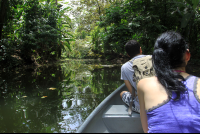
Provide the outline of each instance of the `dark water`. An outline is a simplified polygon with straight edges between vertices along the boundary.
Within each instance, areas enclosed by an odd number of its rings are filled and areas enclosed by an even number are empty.
[[[113,67],[106,66],[106,67],[99,66],[100,64],[104,65],[109,63],[101,63],[94,60],[89,61],[71,60],[65,60],[61,64],[35,68],[7,70],[8,69],[1,70],[0,75],[0,133],[40,133],[62,133],[64,132],[71,133],[75,132],[84,121],[95,108],[105,98],[124,82],[120,80],[120,65]]]

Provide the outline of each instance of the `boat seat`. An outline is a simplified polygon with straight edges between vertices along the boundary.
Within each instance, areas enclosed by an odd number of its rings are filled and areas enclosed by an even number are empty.
[[[143,131],[140,119],[140,114],[133,112],[131,116],[128,115],[128,106],[124,105],[110,105],[105,111],[102,116],[102,119],[105,125],[106,126],[110,133],[143,133]]]

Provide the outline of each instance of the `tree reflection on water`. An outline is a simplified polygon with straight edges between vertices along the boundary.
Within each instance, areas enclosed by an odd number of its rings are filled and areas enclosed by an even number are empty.
[[[28,133],[55,132],[69,132],[67,133],[75,132],[82,123],[102,100],[123,83],[120,79],[120,66],[112,67],[113,68],[99,66],[100,63],[96,63],[92,61],[83,61],[69,60],[57,65],[27,69],[23,69],[5,70],[0,72],[0,91],[0,133],[26,132]]]

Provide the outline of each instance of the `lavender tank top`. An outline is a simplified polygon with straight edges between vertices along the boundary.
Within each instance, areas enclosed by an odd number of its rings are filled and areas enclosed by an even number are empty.
[[[188,90],[184,93],[180,95],[180,99],[177,101],[170,99],[167,100],[161,104],[146,111],[147,115],[148,123],[148,129],[149,129],[148,133],[199,133],[200,131],[200,100],[198,96],[197,95],[196,86],[197,88],[197,82],[198,78],[190,75],[184,82]],[[172,98],[176,97],[176,93],[172,93]]]

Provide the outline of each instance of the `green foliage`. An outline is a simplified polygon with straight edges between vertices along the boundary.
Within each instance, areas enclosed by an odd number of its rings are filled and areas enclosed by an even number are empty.
[[[26,64],[39,63],[46,63],[49,61],[56,60],[57,58],[61,58],[61,52],[67,49],[71,50],[70,47],[70,41],[74,40],[70,30],[71,28],[71,20],[65,13],[71,11],[70,6],[62,9],[62,5],[58,4],[58,0],[50,0],[45,3],[39,3],[43,0],[27,0],[26,1],[22,0],[9,0],[3,4],[7,6],[7,9],[1,8],[0,13],[4,21],[1,21],[0,29],[2,28],[0,36],[1,41],[0,48],[0,62],[6,64],[10,64],[10,67],[18,65]],[[2,15],[5,11],[8,14]],[[4,5],[1,3],[1,7]]]
[[[76,41],[71,42],[71,46],[69,47],[71,47],[71,51],[67,50],[62,55],[63,58],[89,58],[89,56],[88,55],[91,44],[90,43],[90,37],[88,36],[86,36],[85,39],[76,39]]]
[[[88,45],[82,45],[78,47],[77,46],[74,53],[73,50],[69,55],[68,57],[74,57],[79,56],[76,58],[80,58],[80,57],[84,58],[88,58],[92,56],[93,58],[103,56],[100,54],[102,50],[98,50],[98,45],[101,45],[100,40],[98,40],[99,36],[96,30],[97,23],[101,21],[102,19],[100,16],[105,14],[105,8],[109,7],[112,3],[116,3],[111,1],[93,0],[88,1],[84,0],[78,0],[72,2],[73,5],[77,5],[75,6],[78,7],[71,11],[72,16],[73,15],[75,23],[75,28],[76,28],[75,32],[77,40],[78,39],[80,39],[80,42],[86,43],[87,44],[91,44],[95,43],[96,46],[93,46],[89,45],[90,48],[88,48]],[[82,48],[86,50],[84,51],[79,52],[77,51],[79,48]],[[118,3],[119,0],[117,0]],[[98,39],[97,40],[97,41],[94,40]],[[81,44],[83,44],[82,43],[78,43]],[[85,48],[83,47],[86,46]]]
[[[142,47],[144,54],[151,54],[153,49],[154,43],[159,34],[168,30],[173,30],[178,31],[185,37],[187,41],[189,41],[192,48],[192,54],[195,49],[199,49],[197,44],[199,44],[200,27],[199,18],[200,20],[199,9],[199,0],[148,0],[142,1],[144,0],[126,0],[119,4],[117,3],[113,5],[106,9],[106,14],[101,16],[102,20],[98,25],[104,29],[106,29],[100,33],[102,38],[100,39],[102,42],[102,47],[98,49],[103,49],[105,55],[125,54],[124,47],[125,43],[129,40],[133,39],[138,40]],[[93,46],[97,45],[94,42]]]
[[[89,50],[88,55],[93,57],[95,58],[102,57],[103,47],[101,47],[102,45],[101,37],[100,32],[104,31],[102,30],[104,29],[100,29],[97,25],[93,30],[92,29],[90,33],[92,38],[92,39],[91,43],[93,44],[90,48],[90,52]]]

